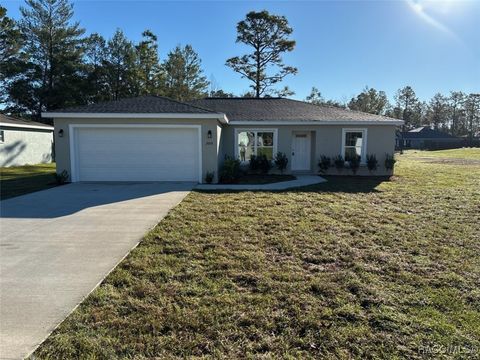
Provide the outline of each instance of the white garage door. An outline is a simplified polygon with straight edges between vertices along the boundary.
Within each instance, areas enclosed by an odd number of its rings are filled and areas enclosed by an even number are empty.
[[[199,181],[199,128],[139,127],[75,127],[74,132],[74,144],[75,160],[73,166],[75,170],[73,178],[75,181]]]

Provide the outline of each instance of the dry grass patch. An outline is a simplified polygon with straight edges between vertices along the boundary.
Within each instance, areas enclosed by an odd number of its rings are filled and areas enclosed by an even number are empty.
[[[203,358],[411,358],[438,357],[439,353],[425,353],[429,346],[458,347],[459,351],[440,354],[447,358],[464,358],[472,355],[470,349],[480,349],[480,182],[480,167],[414,162],[408,154],[400,157],[393,182],[381,182],[375,179],[347,178],[331,178],[328,183],[289,192],[193,193],[171,212],[58,329],[33,354],[40,358]]]

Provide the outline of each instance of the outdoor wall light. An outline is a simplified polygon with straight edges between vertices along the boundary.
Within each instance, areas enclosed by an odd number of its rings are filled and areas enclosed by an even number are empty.
[[[63,137],[64,133],[64,130],[62,129],[61,128],[58,132],[59,137]]]
[[[210,130],[208,130],[207,135],[207,137],[209,140],[212,139],[212,131]]]

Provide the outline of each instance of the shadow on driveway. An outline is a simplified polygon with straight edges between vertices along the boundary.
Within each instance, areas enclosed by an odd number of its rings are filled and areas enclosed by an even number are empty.
[[[1,201],[0,208],[0,217],[5,218],[55,218],[70,215],[80,211],[84,209],[94,207],[157,195],[170,192],[185,191],[190,191],[195,184],[187,182],[154,182],[150,183],[80,183],[70,184]]]
[[[62,186],[1,201],[0,235],[0,320],[0,358],[20,359],[31,353],[48,335],[102,280],[161,219],[188,194],[194,184],[186,183],[85,184],[81,183]]]

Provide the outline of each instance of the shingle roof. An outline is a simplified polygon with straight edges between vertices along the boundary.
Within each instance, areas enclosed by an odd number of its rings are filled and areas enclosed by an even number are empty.
[[[419,127],[403,133],[403,138],[406,139],[414,139],[425,138],[432,139],[451,138],[455,138],[455,136],[450,135],[450,134],[435,130],[431,129],[430,127],[424,126],[423,127]]]
[[[36,128],[41,127],[47,129],[53,129],[53,127],[47,124],[42,123],[28,120],[9,116],[2,114],[0,114],[0,125],[12,126],[12,127],[16,126],[25,127],[32,127]]]
[[[55,116],[59,117],[63,113],[94,114],[159,114],[163,113],[192,114],[226,114],[229,121],[252,121],[307,122],[312,121],[337,122],[342,121],[349,122],[362,121],[397,124],[401,121],[384,116],[376,115],[329,106],[321,106],[296,100],[281,98],[208,98],[190,101],[185,103],[159,96],[140,96],[101,103],[62,109],[44,113],[44,117]]]
[[[66,108],[53,111],[55,113],[147,113],[151,114],[162,113],[188,113],[203,114],[214,113],[213,111],[177,101],[165,97],[148,95],[147,96],[143,96],[128,98],[88,105]]]
[[[333,121],[366,121],[397,122],[400,120],[382,116],[376,115],[329,106],[322,106],[296,100],[281,98],[206,98],[204,99],[190,101],[189,104],[209,109],[213,111],[225,113],[230,121]]]

